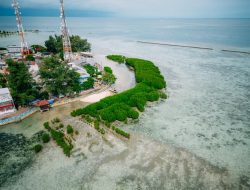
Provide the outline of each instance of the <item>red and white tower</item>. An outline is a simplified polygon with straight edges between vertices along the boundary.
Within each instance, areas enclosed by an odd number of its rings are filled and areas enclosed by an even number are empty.
[[[61,22],[61,28],[63,44],[64,58],[64,60],[69,62],[73,60],[73,57],[71,45],[69,33],[66,22],[65,14],[64,9],[64,4],[63,0],[60,0],[61,8],[61,16],[60,14]]]
[[[12,5],[15,10],[17,25],[19,35],[21,42],[21,54],[24,56],[30,53],[29,49],[28,44],[25,40],[25,35],[22,23],[21,15],[19,4],[17,1],[18,0],[13,0],[13,1]]]

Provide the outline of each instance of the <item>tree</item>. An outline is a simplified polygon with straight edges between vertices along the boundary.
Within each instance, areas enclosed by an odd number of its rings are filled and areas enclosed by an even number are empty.
[[[14,62],[14,61],[10,59],[6,61],[6,62],[8,66],[9,74],[7,78],[9,89],[10,87],[11,94],[17,107],[21,104],[21,106],[26,105],[33,100],[38,96],[38,91],[37,91],[35,82],[32,77],[28,70],[28,67],[22,62]]]
[[[1,88],[5,88],[7,85],[7,80],[5,75],[1,73],[0,74],[0,86]]]
[[[43,148],[42,145],[38,144],[33,147],[33,148],[36,153],[39,153],[42,149]]]
[[[42,139],[43,143],[48,143],[50,141],[50,137],[48,133],[44,133],[42,136]]]
[[[77,92],[77,93],[81,91],[80,79],[80,75],[72,69],[66,64],[60,61],[58,58],[54,57],[50,57],[43,60],[43,62],[40,68],[40,74],[42,82],[48,92],[56,96],[63,94],[61,95],[71,94],[75,92]]]
[[[94,79],[91,77],[90,77],[87,79],[88,80],[82,83],[82,88],[83,90],[87,90],[93,88],[94,84]]]
[[[84,68],[91,77],[94,77],[95,76],[97,72],[97,68],[96,67],[89,65],[91,64],[87,64],[83,66]]]
[[[113,74],[106,72],[105,72],[102,77],[103,82],[107,83],[108,84],[114,84],[116,80],[116,78]]]
[[[88,43],[87,39],[81,39],[81,37],[77,35],[72,35],[70,38],[72,49],[73,52],[78,52],[83,51],[87,52],[85,51],[89,51],[91,50],[91,46],[90,43]]]
[[[30,54],[26,56],[26,60],[29,61],[35,61],[35,59],[32,54]]]
[[[46,42],[45,40],[45,45],[47,49],[48,52],[54,53],[56,53],[54,54],[59,53],[63,51],[63,46],[62,37],[60,36],[55,35],[53,38],[53,36],[49,36],[49,38]]]
[[[46,48],[40,45],[33,45],[31,46],[32,48],[35,52],[35,53],[40,52],[46,52]]]
[[[47,49],[48,52],[54,53],[54,54],[63,52],[63,46],[62,37],[60,36],[55,35],[53,38],[53,36],[49,36],[49,38],[46,42],[45,40],[45,45]],[[85,51],[89,51],[91,50],[91,46],[86,39],[81,39],[80,36],[74,35],[72,36],[70,36],[71,45],[73,53],[74,52]]]

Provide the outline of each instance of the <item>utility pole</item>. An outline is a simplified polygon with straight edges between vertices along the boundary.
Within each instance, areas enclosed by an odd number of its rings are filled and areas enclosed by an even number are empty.
[[[63,46],[64,60],[68,62],[71,62],[73,59],[73,57],[71,45],[69,33],[66,22],[65,14],[64,9],[64,4],[63,0],[60,0],[61,10],[60,19],[61,17],[61,32],[62,34]]]
[[[13,0],[13,1],[12,5],[15,10],[16,19],[18,31],[21,43],[21,53],[23,57],[26,55],[28,55],[30,52],[28,45],[28,44],[25,40],[25,35],[22,23],[21,15],[19,4],[17,1],[18,0]]]

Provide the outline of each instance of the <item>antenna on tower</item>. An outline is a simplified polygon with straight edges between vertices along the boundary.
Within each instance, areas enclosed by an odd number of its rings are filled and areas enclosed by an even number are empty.
[[[64,8],[64,4],[63,0],[60,0],[61,8],[61,12],[60,16],[61,20],[61,30],[63,43],[64,59],[64,60],[69,62],[73,60],[72,50],[71,45],[69,34],[68,28],[67,27],[65,15]]]
[[[17,1],[18,0],[13,0],[13,1],[12,5],[15,10],[17,25],[19,35],[21,42],[21,54],[24,56],[29,54],[30,53],[29,49],[28,44],[25,40],[25,36],[23,26],[22,24],[21,13],[19,9],[20,9],[19,4]]]

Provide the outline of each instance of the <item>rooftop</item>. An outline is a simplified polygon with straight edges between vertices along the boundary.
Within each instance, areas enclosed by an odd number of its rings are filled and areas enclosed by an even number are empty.
[[[8,88],[0,88],[0,95],[5,94],[10,94],[10,92]]]
[[[7,102],[8,101],[12,101],[12,98],[10,92],[8,88],[1,88],[0,91],[0,103]]]

